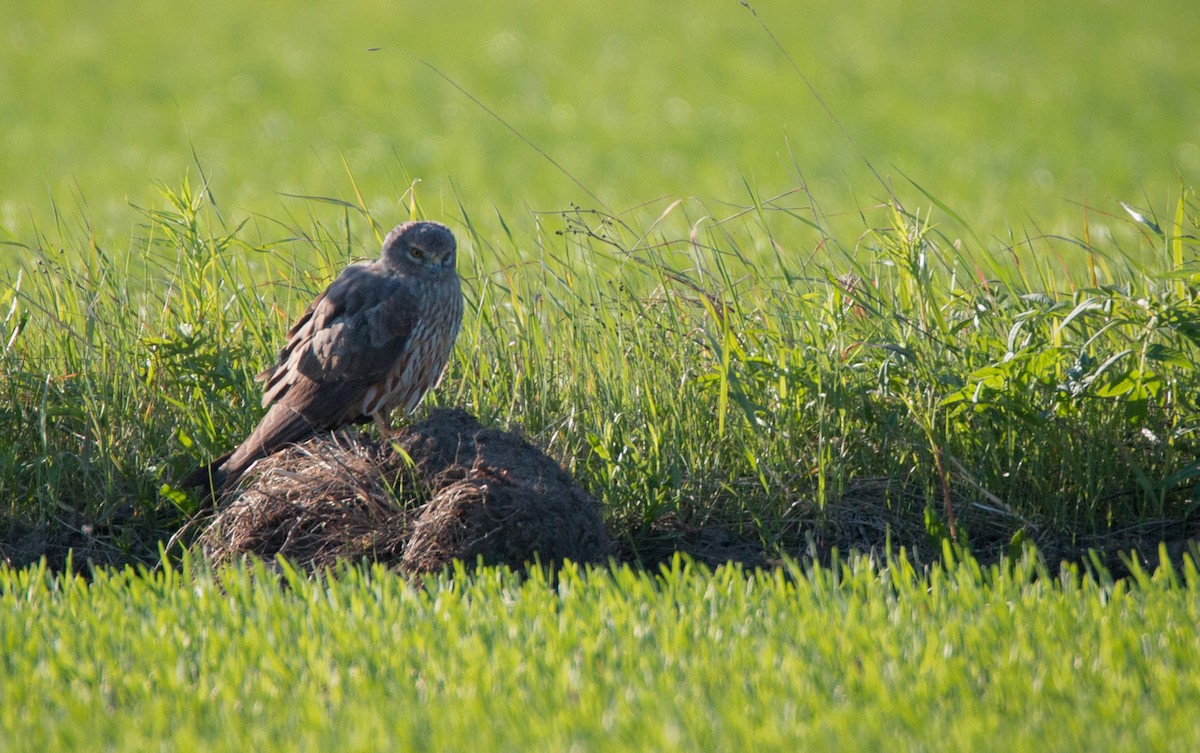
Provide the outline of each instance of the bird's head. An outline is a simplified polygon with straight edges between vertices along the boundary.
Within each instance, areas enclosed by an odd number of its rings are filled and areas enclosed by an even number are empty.
[[[384,264],[397,271],[432,277],[451,276],[455,272],[457,243],[449,228],[437,222],[425,221],[411,221],[395,227],[384,240],[381,257]]]

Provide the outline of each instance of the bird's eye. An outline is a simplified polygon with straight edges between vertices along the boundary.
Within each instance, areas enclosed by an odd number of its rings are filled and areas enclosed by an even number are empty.
[[[410,255],[414,258],[419,259],[423,259],[425,255],[424,251],[417,247],[413,247],[410,251]]]

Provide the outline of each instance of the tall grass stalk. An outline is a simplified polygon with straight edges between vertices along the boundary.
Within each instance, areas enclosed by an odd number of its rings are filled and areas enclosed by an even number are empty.
[[[869,479],[881,490],[877,502],[932,534],[967,542],[1052,531],[1095,537],[1155,522],[1183,524],[1195,517],[1199,310],[1195,194],[1184,192],[1172,209],[1169,235],[1146,231],[1144,247],[1097,246],[1079,238],[1026,235],[987,245],[952,221],[892,201],[863,212],[864,231],[852,240],[829,237],[819,212],[797,191],[765,200],[751,193],[751,204],[723,212],[693,201],[663,202],[617,216],[580,209],[520,217],[446,217],[459,235],[468,313],[448,378],[430,402],[465,406],[490,423],[521,428],[556,455],[604,504],[608,519],[622,531],[641,530],[668,516],[693,524],[715,521],[759,535],[768,545],[797,546],[800,530],[819,525]],[[0,488],[10,516],[90,527],[121,521],[113,540],[130,550],[177,525],[196,503],[159,487],[241,439],[258,415],[258,396],[250,377],[270,360],[284,329],[349,259],[377,254],[378,233],[390,223],[354,203],[305,201],[305,214],[253,222],[278,231],[278,241],[250,247],[201,191],[184,184],[144,217],[126,249],[102,249],[77,228],[28,244],[32,262],[0,290],[5,406],[0,409]]]

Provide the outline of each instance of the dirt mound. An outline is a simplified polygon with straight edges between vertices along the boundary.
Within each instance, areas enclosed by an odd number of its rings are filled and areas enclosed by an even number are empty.
[[[262,460],[225,503],[199,538],[200,547],[217,563],[250,553],[268,560],[281,553],[299,565],[312,568],[326,567],[338,560],[368,558],[412,572],[436,571],[456,559],[520,567],[537,559],[546,564],[567,559],[579,562],[599,562],[608,556],[611,547],[598,512],[598,502],[576,485],[557,463],[516,434],[482,427],[472,415],[460,410],[436,410],[422,423],[402,430],[392,443],[379,441],[352,430],[318,437]]]

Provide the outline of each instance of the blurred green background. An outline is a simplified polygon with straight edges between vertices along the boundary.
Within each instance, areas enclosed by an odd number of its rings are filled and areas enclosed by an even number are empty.
[[[353,181],[381,222],[403,217],[405,192],[415,179],[424,212],[439,217],[458,214],[457,201],[478,215],[599,205],[588,193],[417,58],[436,66],[553,158],[613,212],[668,195],[744,203],[746,182],[764,197],[805,184],[827,213],[853,212],[887,194],[749,10],[734,0],[655,4],[621,0],[592,6],[536,0],[518,3],[351,0],[339,4],[216,0],[205,3],[51,1],[0,6],[0,139],[0,239],[27,240],[59,213],[87,216],[98,236],[128,236],[132,205],[156,206],[156,183],[173,186],[204,171],[221,210],[234,217],[279,215],[290,194],[354,197]],[[1193,0],[1107,1],[1055,3],[963,3],[950,0],[820,0],[804,3],[756,0],[754,8],[880,173],[907,191],[907,174],[988,236],[1030,223],[1047,232],[1079,228],[1086,205],[1119,212],[1118,201],[1163,207],[1184,183],[1200,180],[1200,17]]]

